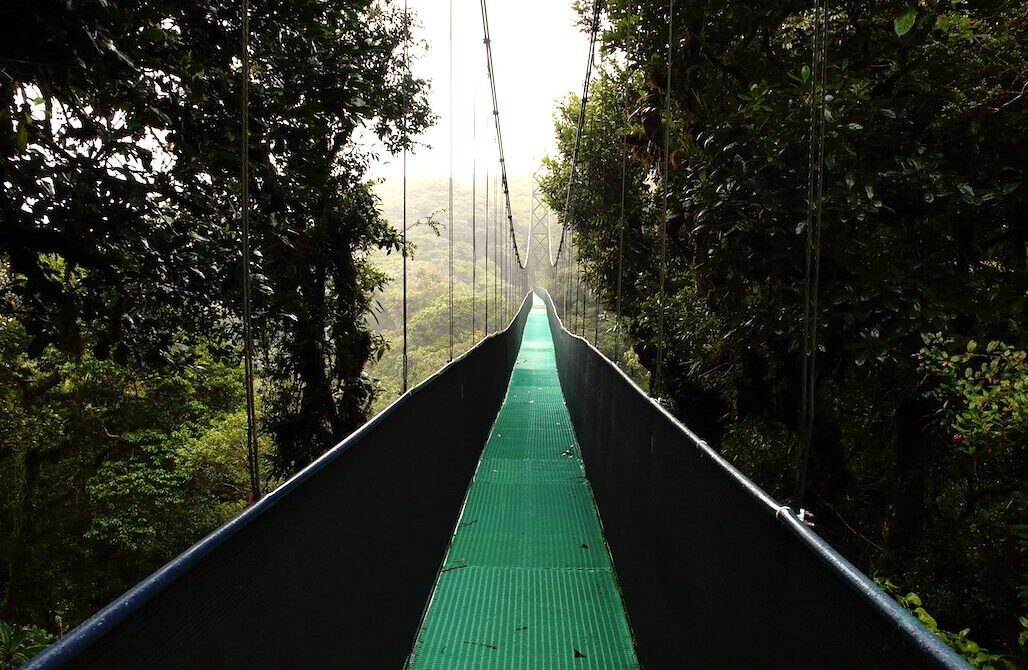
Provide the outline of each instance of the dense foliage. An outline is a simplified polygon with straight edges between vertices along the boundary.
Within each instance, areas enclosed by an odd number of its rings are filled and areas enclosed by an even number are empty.
[[[217,362],[203,348],[184,352],[158,372],[83,355],[78,361],[50,347],[38,357],[28,356],[29,335],[14,319],[7,319],[0,334],[3,449],[0,483],[5,491],[3,549],[5,618],[34,622],[57,632],[81,619],[242,508],[248,487],[245,465],[242,375],[237,367]]]
[[[924,596],[948,631],[971,627],[972,635],[997,653],[1018,654],[1019,617],[1028,607],[1019,590],[1028,580],[1017,536],[1026,519],[1028,464],[1024,405],[1026,332],[1028,157],[1028,5],[1015,1],[842,2],[831,5],[825,193],[814,436],[808,485],[798,487],[798,419],[800,399],[809,112],[812,3],[763,3],[746,0],[676,3],[670,90],[666,90],[668,2],[607,1],[603,45],[609,59],[591,100],[571,216],[589,282],[610,310],[616,293],[623,154],[627,150],[624,303],[630,338],[642,364],[655,371],[660,311],[666,319],[663,395],[678,414],[775,495],[813,510],[819,531],[859,565]],[[571,100],[556,118],[560,152],[545,183],[552,206],[562,207],[579,101]],[[668,258],[665,294],[659,292],[660,225],[666,221]],[[664,154],[664,128],[670,128],[670,155]]]
[[[62,632],[241,508],[246,498],[243,393],[239,369],[241,282],[239,230],[241,69],[240,3],[229,0],[178,3],[161,0],[6,3],[0,13],[0,395],[0,618]],[[374,156],[368,138],[395,153],[430,122],[423,81],[411,79],[399,54],[408,28],[401,9],[386,0],[274,0],[251,5],[250,155],[257,343],[266,478],[291,475],[365,420],[376,390],[362,369],[381,343],[365,322],[373,293],[386,279],[368,263],[373,250],[400,247],[396,233],[381,215],[366,175]]]
[[[52,641],[52,636],[44,630],[34,626],[15,626],[0,620],[0,668],[14,668],[20,666],[44,648]]]

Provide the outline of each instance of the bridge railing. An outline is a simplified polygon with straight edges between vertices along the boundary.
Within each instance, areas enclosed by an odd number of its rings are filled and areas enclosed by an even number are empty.
[[[89,619],[29,663],[26,668],[281,668],[302,667],[401,668],[407,658],[486,438],[504,397],[532,300],[527,300],[507,329],[488,338],[404,396],[295,477]]]
[[[623,372],[584,339],[565,331],[547,293],[538,291],[546,303],[555,345],[559,376],[619,579],[642,665],[647,669],[710,668],[869,669],[970,668],[965,662],[787,509],[779,505],[635,385]]]

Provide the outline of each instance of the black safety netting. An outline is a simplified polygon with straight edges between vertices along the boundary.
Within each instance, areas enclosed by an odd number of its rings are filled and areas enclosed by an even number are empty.
[[[868,669],[969,668],[958,656],[821,539],[789,509],[781,507],[639,389],[621,370],[583,339],[565,331],[549,296],[540,291],[547,304],[562,389],[583,455],[636,641],[640,662],[648,670],[699,668]]]

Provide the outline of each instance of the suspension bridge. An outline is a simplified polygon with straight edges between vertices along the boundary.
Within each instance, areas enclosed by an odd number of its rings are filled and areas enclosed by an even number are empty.
[[[585,290],[575,264],[571,203],[602,4],[595,0],[588,61],[559,244],[551,248],[548,219],[534,200],[524,256],[518,247],[506,173],[486,1],[480,4],[498,150],[507,231],[505,244],[493,238],[506,278],[502,299],[493,283],[493,310],[510,321],[462,356],[453,356],[452,175],[450,187],[450,363],[426,381],[408,389],[406,292],[407,260],[404,247],[404,393],[394,404],[279,488],[261,498],[257,489],[250,342],[246,349],[251,461],[256,503],[89,619],[29,663],[28,668],[324,667],[442,669],[826,668],[967,668],[959,657],[819,537],[798,512],[771,499],[636,385],[585,338],[565,329],[569,300],[577,306]],[[817,239],[820,211],[814,207],[809,224],[807,349],[811,376],[816,348]],[[561,309],[535,279],[562,266]],[[812,161],[823,160],[815,143],[824,104],[812,101]],[[812,186],[811,202],[817,204],[820,186]]]
[[[967,668],[961,659],[822,540],[792,510],[773,501],[652,400],[586,340],[565,330],[548,293],[529,294],[510,324],[413,389],[333,450],[70,633],[30,663],[29,668],[254,667],[455,668]]]

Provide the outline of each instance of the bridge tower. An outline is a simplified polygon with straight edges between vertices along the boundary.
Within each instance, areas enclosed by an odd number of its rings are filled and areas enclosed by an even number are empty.
[[[531,222],[528,263],[529,279],[532,286],[540,285],[549,288],[553,275],[550,263],[550,246],[549,237],[550,211],[539,192],[537,179],[539,172],[533,173],[531,201]]]

